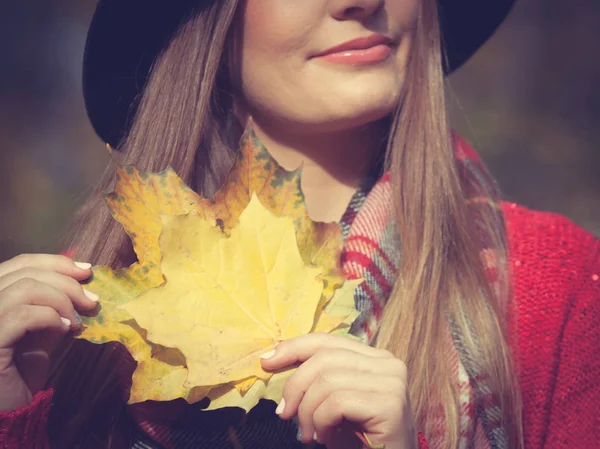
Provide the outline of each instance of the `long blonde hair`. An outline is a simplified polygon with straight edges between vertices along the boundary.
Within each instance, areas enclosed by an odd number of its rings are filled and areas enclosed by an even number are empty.
[[[453,155],[444,102],[444,80],[436,0],[423,0],[407,77],[406,94],[391,127],[385,169],[391,170],[398,226],[402,244],[401,272],[384,312],[375,345],[386,348],[406,362],[409,374],[409,391],[418,426],[428,436],[434,437],[427,415],[441,403],[446,421],[442,437],[431,446],[449,449],[458,447],[458,395],[453,366],[446,356],[448,319],[452,319],[463,335],[468,350],[477,356],[477,365],[501,406],[503,422],[509,433],[509,448],[522,447],[518,388],[506,334],[505,315],[508,301],[505,233],[501,215],[491,212],[483,216],[486,240],[497,253],[502,277],[498,293],[492,290],[480,259],[481,244],[477,241]],[[159,171],[169,165],[193,188],[210,198],[224,180],[242,131],[234,115],[234,84],[230,64],[240,0],[222,0],[200,8],[186,21],[156,62],[142,96],[129,134],[119,147],[126,161],[146,170]],[[92,346],[83,342],[67,340],[57,350],[49,385],[56,387],[55,402],[50,419],[51,440],[59,447],[120,447],[127,444],[128,417],[124,410],[126,395],[115,361],[122,351],[115,345]],[[124,231],[111,217],[100,196],[114,184],[114,170],[109,167],[92,196],[77,215],[70,245],[77,250],[76,258],[117,268],[131,264],[136,258]],[[494,185],[480,185],[487,195],[495,197]]]

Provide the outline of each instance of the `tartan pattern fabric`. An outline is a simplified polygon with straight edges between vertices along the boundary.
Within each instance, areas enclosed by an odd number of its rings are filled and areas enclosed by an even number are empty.
[[[392,196],[390,174],[384,174],[379,180],[369,179],[357,190],[340,222],[345,240],[342,263],[345,274],[350,278],[366,280],[355,290],[355,305],[361,313],[351,331],[368,343],[376,332],[378,323],[396,278],[400,261],[400,239],[393,218]],[[275,404],[263,400],[248,415],[222,410],[208,412],[192,406],[184,419],[162,424],[136,415],[134,406],[133,415],[141,431],[134,438],[133,449],[177,449],[200,448],[223,449],[291,449],[306,447],[296,440],[297,424],[293,421],[282,421],[274,413]],[[460,433],[459,448],[464,449],[508,449],[507,434],[500,424],[500,410],[495,402],[473,355],[468,352],[457,327],[449,321],[447,333],[453,344],[454,351],[450,356],[453,363],[460,401],[459,413]],[[501,214],[499,199],[487,195],[482,187],[492,185],[492,181],[475,152],[457,136],[453,136],[455,157],[472,218],[478,227],[481,208],[491,208]],[[427,416],[429,420],[434,420],[433,431],[426,436],[431,449],[440,447],[444,431],[444,418],[441,412]],[[479,228],[480,239],[483,243],[482,257],[489,275],[493,278],[497,263],[493,251],[485,246],[485,229]],[[323,448],[317,444],[312,444],[313,448]]]

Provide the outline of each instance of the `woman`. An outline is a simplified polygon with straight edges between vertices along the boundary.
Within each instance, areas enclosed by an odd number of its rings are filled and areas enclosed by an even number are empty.
[[[233,409],[203,412],[202,404],[187,406],[180,401],[126,406],[127,379],[133,368],[121,346],[97,346],[65,338],[53,352],[50,373],[40,352],[49,338],[79,328],[78,313],[92,309],[98,299],[78,284],[91,275],[89,263],[122,267],[136,260],[129,242],[102,204],[101,193],[109,190],[114,176],[111,168],[81,212],[71,241],[77,263],[58,255],[25,255],[0,264],[0,439],[4,447],[166,448],[289,448],[319,443],[331,448],[365,447],[354,435],[357,430],[386,449],[447,448],[557,448],[592,447],[599,440],[599,390],[600,242],[565,219],[499,202],[495,187],[472,151],[458,138],[450,135],[444,109],[443,76],[466,60],[490,35],[511,7],[512,0],[485,2],[418,0],[204,0],[172,2],[128,0],[101,0],[89,34],[84,71],[86,103],[96,132],[139,168],[156,171],[170,164],[193,189],[211,197],[225,178],[242,132],[249,125],[279,163],[290,170],[303,164],[302,185],[310,215],[317,221],[340,221],[345,235],[344,270],[367,279],[354,295],[361,315],[353,330],[370,345],[326,335],[311,335],[283,342],[261,362],[268,371],[302,363],[289,380],[279,407],[264,401],[246,416]]]

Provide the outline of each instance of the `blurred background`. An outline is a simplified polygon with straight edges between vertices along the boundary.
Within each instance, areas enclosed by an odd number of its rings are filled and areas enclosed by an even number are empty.
[[[454,127],[476,147],[499,182],[508,199],[538,209],[554,211],[565,215],[600,236],[600,27],[600,1],[593,0],[518,0],[518,5],[500,31],[474,58],[448,81]],[[108,162],[108,154],[88,123],[81,95],[80,70],[87,27],[95,5],[95,0],[2,0],[0,4],[0,204],[0,260],[25,252],[53,252],[59,250],[57,242],[75,208],[82,202]]]

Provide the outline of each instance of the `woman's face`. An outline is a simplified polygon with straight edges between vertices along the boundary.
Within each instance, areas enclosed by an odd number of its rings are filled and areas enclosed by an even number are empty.
[[[320,132],[337,131],[370,123],[391,113],[401,98],[408,59],[421,0],[243,0],[243,28],[241,48],[241,82],[247,110],[254,120],[292,127],[297,131],[315,130]]]

